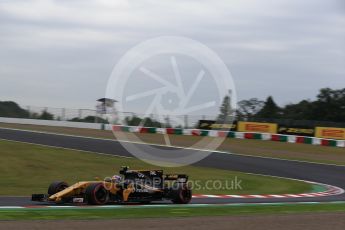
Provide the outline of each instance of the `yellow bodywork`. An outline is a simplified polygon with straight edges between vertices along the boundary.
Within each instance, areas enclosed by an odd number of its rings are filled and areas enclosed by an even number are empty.
[[[111,182],[90,181],[81,181],[83,182],[78,182],[55,194],[50,196],[48,199],[49,201],[53,201],[57,203],[61,202],[64,197],[74,196],[80,194],[85,193],[86,188],[91,184],[98,183],[103,183],[105,188],[109,189],[108,190],[111,194],[115,194],[119,192],[120,188],[115,183]],[[134,190],[133,186],[131,185],[127,187],[129,188],[123,190],[123,201],[127,201],[129,196]]]

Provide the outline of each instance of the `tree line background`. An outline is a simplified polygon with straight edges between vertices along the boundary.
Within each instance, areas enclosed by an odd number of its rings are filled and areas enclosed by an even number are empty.
[[[335,122],[345,122],[345,88],[341,89],[321,88],[315,100],[303,100],[297,103],[292,103],[281,107],[276,104],[272,96],[269,96],[264,102],[256,98],[252,98],[248,100],[243,100],[238,103],[237,118],[240,120],[267,119],[281,119],[304,120],[326,121]]]
[[[300,124],[302,126],[308,123],[307,121],[319,121],[345,123],[345,88],[341,89],[321,88],[315,100],[303,100],[297,103],[292,103],[281,107],[274,101],[274,97],[270,96],[264,101],[257,98],[239,101],[237,111],[232,110],[230,102],[230,97],[226,96],[223,101],[219,114],[216,120],[225,123],[231,122],[233,119],[241,121],[260,121],[281,123],[288,121],[301,121]],[[50,120],[59,120],[59,117],[54,117],[54,115],[44,110],[40,113],[30,113],[29,111],[22,108],[14,102],[8,101],[0,102],[0,117],[26,118]],[[137,125],[142,124],[153,127],[162,127],[163,125],[158,121],[154,120],[151,118],[142,118],[135,116],[125,118],[127,125]],[[106,123],[108,122],[100,117],[90,116],[83,118],[74,118],[69,121],[88,122],[93,122],[97,119],[100,123]],[[309,122],[310,126],[316,122]]]
[[[40,112],[32,112],[26,109],[21,108],[18,104],[12,101],[0,101],[0,117],[21,118],[37,119],[46,120],[61,120],[61,117],[55,115],[51,113],[44,109]],[[76,117],[68,120],[70,121],[81,122],[85,122],[92,123],[96,120],[101,123],[106,123],[108,122],[104,119],[100,117],[92,116],[87,116],[83,118]]]

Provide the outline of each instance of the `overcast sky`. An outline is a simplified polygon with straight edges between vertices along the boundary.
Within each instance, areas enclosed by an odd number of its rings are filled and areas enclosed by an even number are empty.
[[[255,97],[263,99],[271,94],[281,106],[307,98],[313,99],[321,87],[345,88],[345,0],[256,0],[192,1],[100,0],[0,0],[0,100],[12,100],[24,105],[81,108],[93,108],[96,99],[104,96],[107,82],[114,66],[126,51],[144,40],[164,35],[185,36],[203,43],[216,52],[226,64],[233,75],[239,99]]]

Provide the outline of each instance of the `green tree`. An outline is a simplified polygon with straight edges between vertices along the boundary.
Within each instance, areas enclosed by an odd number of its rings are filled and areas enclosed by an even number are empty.
[[[314,102],[307,100],[302,100],[302,101],[296,104],[289,104],[284,107],[282,117],[285,119],[304,120],[310,120],[314,119],[314,110],[315,106]]]
[[[106,124],[109,123],[107,120],[100,117],[92,116],[88,116],[84,118],[79,118],[77,117],[70,120],[68,121],[79,122],[94,123],[97,119],[98,123],[102,123]]]
[[[238,101],[237,118],[239,120],[248,120],[254,117],[263,107],[265,103],[265,102],[260,100],[256,98],[252,98],[248,100],[243,100],[239,102]]]
[[[314,103],[314,108],[313,113],[315,121],[316,120],[330,121],[337,122],[345,122],[345,88],[337,90],[333,90],[329,88],[322,88],[317,96],[317,100]]]
[[[125,123],[130,126],[137,126],[141,123],[142,119],[136,116],[131,116],[133,117],[126,117],[125,119]]]
[[[135,116],[130,117],[126,117],[125,120],[126,124],[130,126],[137,126],[141,125],[145,127],[162,127],[162,124],[159,122],[151,118],[147,117],[143,119],[134,115]]]
[[[44,110],[40,116],[39,115],[38,119],[47,120],[54,120],[54,115],[53,115],[45,110]]]
[[[0,117],[4,117],[23,118],[29,118],[30,115],[28,111],[24,109],[21,108],[17,103],[10,101],[0,101]]]
[[[272,96],[269,96],[266,100],[262,109],[257,113],[255,117],[258,118],[281,118],[282,110],[275,102]]]
[[[286,106],[283,110],[283,118],[291,119],[304,120],[330,121],[335,122],[345,122],[345,88],[343,89],[334,90],[329,88],[322,88],[317,96],[317,100],[313,101],[307,100],[303,100],[296,104],[290,104]]]
[[[231,106],[231,101],[230,96],[226,95],[223,100],[222,104],[220,108],[220,113],[217,118],[217,123],[222,124],[228,124],[232,123],[233,118],[233,114],[234,112]]]

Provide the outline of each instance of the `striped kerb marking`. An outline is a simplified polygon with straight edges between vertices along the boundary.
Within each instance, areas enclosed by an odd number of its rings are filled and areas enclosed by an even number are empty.
[[[306,193],[298,194],[274,194],[254,195],[214,195],[196,194],[191,197],[198,199],[205,198],[216,198],[221,199],[236,198],[245,199],[252,198],[256,199],[261,198],[259,199],[266,198],[293,198],[314,197],[321,197],[328,196],[339,195],[344,193],[344,190],[340,188],[333,186],[328,185],[324,185],[327,189],[327,190],[323,192]],[[316,184],[318,183],[314,183],[312,184]],[[321,185],[323,184],[319,184],[317,185]]]

